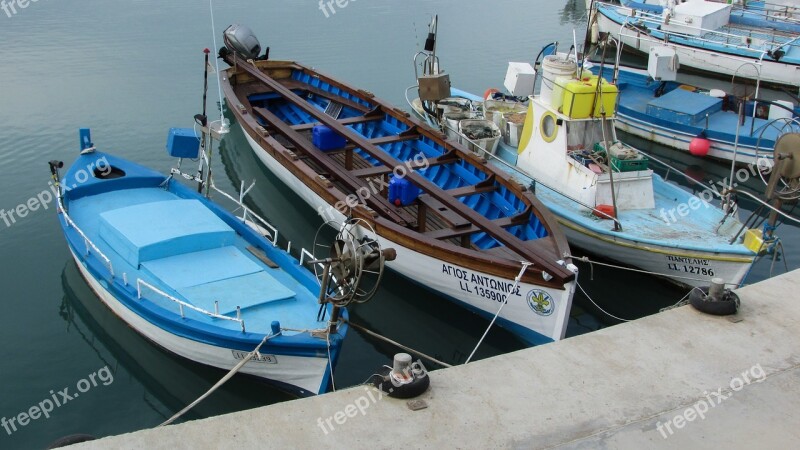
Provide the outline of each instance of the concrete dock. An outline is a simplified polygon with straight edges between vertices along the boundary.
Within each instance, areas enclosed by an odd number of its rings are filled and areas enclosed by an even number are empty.
[[[422,397],[428,408],[412,411],[405,400],[381,398],[373,388],[358,387],[310,399],[304,399],[158,429],[146,430],[82,444],[76,448],[98,449],[113,448],[167,449],[186,448],[536,448],[797,448],[800,435],[800,270],[737,291],[743,304],[736,318],[708,316],[688,306],[570,339],[431,373],[431,389]]]

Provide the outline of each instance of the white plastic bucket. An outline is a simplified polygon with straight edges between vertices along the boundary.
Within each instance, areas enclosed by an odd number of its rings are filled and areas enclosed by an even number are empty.
[[[790,111],[775,105],[770,105],[769,113],[768,118],[770,121],[778,119],[790,119],[793,117],[793,113]],[[783,105],[792,110],[795,108],[792,102],[783,100],[776,100],[775,103]]]
[[[559,77],[565,77],[569,79],[575,78],[577,74],[577,70],[576,63],[561,55],[549,55],[543,58],[542,67],[542,81],[540,95],[541,101],[545,104],[552,104],[552,98],[555,87],[556,81]]]

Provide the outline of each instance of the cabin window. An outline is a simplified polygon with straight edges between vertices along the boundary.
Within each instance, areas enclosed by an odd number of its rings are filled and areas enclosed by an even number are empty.
[[[544,141],[549,143],[554,141],[557,135],[558,130],[558,126],[556,122],[556,117],[552,112],[547,112],[543,114],[540,122],[540,126],[542,137]]]

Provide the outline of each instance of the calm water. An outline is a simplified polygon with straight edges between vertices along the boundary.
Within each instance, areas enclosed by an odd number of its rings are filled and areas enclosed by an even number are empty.
[[[0,10],[0,121],[3,130],[0,157],[0,208],[10,211],[48,188],[47,160],[59,159],[71,164],[77,154],[77,127],[90,126],[97,147],[164,171],[172,164],[163,150],[168,127],[189,126],[201,107],[202,49],[213,46],[208,3],[202,0],[108,2],[99,0],[67,1],[41,0],[9,17]],[[3,292],[0,320],[0,386],[0,417],[12,418],[68,386],[73,394],[77,383],[93,374],[104,375],[102,383],[9,435],[0,428],[0,448],[38,448],[61,436],[81,432],[102,436],[153,427],[196,398],[221,377],[222,372],[172,357],[153,347],[106,310],[92,294],[71,261],[52,207],[33,211],[7,226],[0,220],[0,279]],[[507,61],[532,60],[544,44],[553,40],[571,42],[574,25],[582,36],[583,1],[505,0],[501,2],[470,0],[363,0],[351,3],[326,20],[316,1],[229,0],[216,2],[216,34],[233,22],[248,23],[276,58],[297,59],[403,106],[403,90],[414,81],[410,57],[420,48],[431,13],[441,15],[439,53],[458,86],[478,92],[501,84]],[[464,362],[487,322],[390,275],[374,301],[351,311],[352,320],[451,363]],[[237,127],[214,156],[218,184],[231,190],[242,180],[258,182],[250,204],[274,222],[294,247],[309,245],[321,220],[258,164]],[[650,278],[597,268],[592,281],[585,266],[580,281],[593,297],[618,316],[635,318],[677,301],[685,292]],[[348,336],[335,378],[339,387],[360,384],[397,350],[353,331]],[[286,396],[247,378],[236,378],[185,417],[194,419],[286,400]],[[572,336],[613,324],[578,295],[569,332]],[[494,329],[477,355],[481,358],[521,348],[521,344],[503,330]],[[713,179],[726,175],[723,165],[677,157],[678,168]],[[788,249],[797,251],[797,230],[782,230]],[[756,266],[751,282],[767,277],[770,264]]]

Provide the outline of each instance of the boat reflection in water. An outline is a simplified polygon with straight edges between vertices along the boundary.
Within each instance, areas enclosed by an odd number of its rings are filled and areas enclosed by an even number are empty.
[[[65,294],[59,312],[68,324],[69,329],[81,335],[87,344],[114,373],[117,384],[128,375],[136,381],[127,389],[136,389],[141,384],[143,400],[139,406],[145,406],[153,412],[151,427],[156,425],[195,400],[224,375],[225,371],[213,368],[171,355],[161,348],[154,345],[128,326],[99,301],[83,279],[74,262],[70,259],[62,273],[62,283]],[[224,414],[292,399],[290,395],[246,375],[238,375],[217,390],[208,400],[200,403],[184,416],[183,420],[191,420]]]

